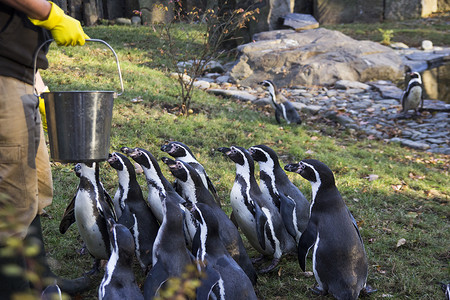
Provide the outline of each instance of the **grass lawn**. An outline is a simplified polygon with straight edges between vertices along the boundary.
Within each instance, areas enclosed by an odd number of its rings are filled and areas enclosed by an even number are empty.
[[[111,138],[111,151],[118,151],[123,146],[146,148],[159,158],[165,155],[159,148],[168,140],[181,141],[189,146],[207,171],[218,191],[226,212],[230,213],[229,196],[235,175],[235,164],[214,149],[223,146],[238,145],[246,148],[259,144],[267,144],[278,153],[282,165],[308,158],[318,159],[327,164],[334,172],[338,188],[359,225],[369,259],[368,283],[379,291],[369,297],[375,299],[390,297],[397,299],[443,299],[439,281],[450,282],[449,257],[450,219],[449,200],[450,195],[449,172],[450,162],[448,156],[416,151],[376,140],[359,140],[356,134],[341,128],[315,122],[304,116],[305,122],[302,126],[277,125],[273,115],[268,116],[250,105],[213,96],[198,90],[194,93],[192,108],[195,113],[186,117],[173,114],[171,108],[179,104],[177,83],[166,76],[163,58],[158,50],[159,40],[149,27],[99,26],[85,29],[89,37],[106,40],[118,52],[126,92],[115,100]],[[42,73],[51,91],[66,90],[119,90],[115,61],[109,51],[100,44],[93,43],[85,47],[68,48],[52,45],[49,54],[50,68]],[[75,278],[91,268],[92,260],[88,255],[79,255],[78,250],[83,246],[75,224],[63,236],[58,229],[64,210],[76,191],[78,179],[72,170],[73,165],[53,163],[53,173],[55,194],[53,204],[46,210],[51,218],[43,218],[44,235],[55,274]],[[314,277],[304,277],[295,255],[285,257],[273,272],[260,276],[256,288],[259,299],[316,299],[307,289],[315,284]],[[117,173],[105,161],[101,166],[101,178],[106,189],[113,196],[118,185]],[[289,172],[289,177],[310,200],[311,190],[309,183],[298,175]],[[78,299],[95,299],[103,271],[96,279],[96,286]],[[161,164],[162,171],[169,180],[174,180],[166,166]],[[137,282],[143,283],[143,276],[136,267]],[[145,194],[147,188],[142,174],[139,178]],[[256,257],[257,253],[246,243],[250,256]],[[132,104],[131,100],[141,96],[142,102]],[[378,179],[369,181],[370,174],[378,175]],[[310,258],[306,267],[312,271]],[[405,243],[396,246],[402,238]]]

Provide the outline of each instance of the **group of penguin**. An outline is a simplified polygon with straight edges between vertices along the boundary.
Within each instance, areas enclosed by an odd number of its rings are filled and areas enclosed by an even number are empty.
[[[332,171],[320,161],[308,159],[281,167],[277,155],[274,150],[265,145],[252,146],[248,149],[239,146],[223,147],[217,149],[236,164],[236,176],[230,195],[232,211],[230,218],[222,209],[216,190],[201,164],[197,160],[188,146],[179,142],[169,142],[160,148],[174,159],[163,156],[162,160],[176,180],[170,183],[164,176],[156,158],[146,149],[122,147],[120,152],[110,153],[108,160],[109,165],[117,171],[119,185],[113,199],[108,194],[100,180],[98,163],[78,163],[75,168],[79,183],[76,194],[67,208],[60,223],[60,232],[65,233],[71,224],[76,223],[86,249],[95,260],[92,272],[98,270],[100,260],[108,260],[103,278],[98,290],[98,299],[152,299],[165,289],[169,279],[182,276],[189,266],[195,265],[200,284],[196,289],[196,299],[257,299],[254,288],[257,281],[257,274],[271,271],[278,263],[283,255],[297,252],[300,267],[305,271],[305,263],[308,252],[312,248],[312,263],[317,285],[312,291],[320,295],[331,294],[337,299],[357,299],[361,291],[374,291],[366,284],[368,269],[367,255],[356,222],[336,188]],[[310,182],[312,187],[312,199],[311,204],[290,180],[284,170],[297,173]],[[146,179],[148,195],[146,200],[137,180],[135,166],[128,156],[141,167]],[[146,276],[142,292],[137,283],[132,269],[135,257]],[[261,257],[253,260],[249,258],[238,228]],[[267,257],[271,259],[270,265],[256,270],[254,266],[262,262]],[[255,178],[255,161],[259,163],[259,185]]]
[[[400,117],[404,118],[407,117],[410,110],[414,110],[415,115],[419,115],[419,111],[423,109],[424,101],[424,89],[421,76],[418,72],[408,72],[405,77],[407,83],[400,100],[401,102],[402,108]],[[275,117],[278,124],[281,124],[281,117],[289,124],[301,124],[302,122],[297,110],[292,103],[281,94],[277,89],[276,85],[270,80],[265,80],[259,83],[269,93],[270,103],[275,112]]]

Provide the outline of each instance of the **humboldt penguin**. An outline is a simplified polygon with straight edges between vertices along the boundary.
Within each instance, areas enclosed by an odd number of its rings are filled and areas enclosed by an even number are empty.
[[[224,244],[220,236],[222,230],[220,222],[217,218],[211,207],[203,203],[194,204],[191,212],[198,221],[199,225],[194,240],[193,252],[196,257],[197,262],[215,269],[220,274],[221,280],[219,287],[218,297],[222,299],[240,299],[244,300],[251,299],[257,299],[252,283],[246,274],[242,269],[230,255]]]
[[[259,270],[260,273],[265,273],[271,271],[278,263],[282,255],[293,252],[295,248],[295,241],[291,235],[287,232],[280,215],[279,211],[273,203],[264,197],[258,185],[254,176],[254,162],[251,156],[245,148],[234,146],[229,148],[223,147],[216,149],[223,153],[231,159],[236,164],[236,177],[230,195],[230,200],[234,215],[239,226],[244,234],[255,249],[264,256],[269,256],[273,258],[272,263],[266,268]]]
[[[134,148],[122,147],[121,151],[129,156],[141,166],[144,172],[146,178],[148,189],[148,196],[147,201],[153,213],[161,224],[163,218],[162,203],[162,199],[166,197],[168,192],[172,197],[176,197],[180,203],[186,202],[176,193],[169,181],[165,178],[155,157],[147,150],[140,148]]]
[[[275,115],[277,123],[281,124],[280,116],[286,120],[287,124],[301,124],[302,121],[296,109],[291,102],[286,99],[282,94],[278,93],[277,89],[275,85],[271,80],[265,80],[259,83],[261,85],[268,91],[272,106],[275,110]]]
[[[313,247],[313,271],[318,285],[313,291],[320,294],[330,293],[337,299],[357,299],[360,293],[366,286],[368,270],[368,262],[363,242],[354,218],[345,204],[335,184],[334,175],[327,165],[317,160],[307,159],[294,164],[285,165],[285,170],[297,173],[310,182],[312,187],[312,202],[310,208],[310,219],[307,226],[300,239],[298,247],[298,258],[300,266],[304,272],[306,257],[309,249]]]
[[[418,115],[419,105],[421,110],[423,108],[424,94],[422,82],[420,74],[417,72],[413,72],[408,74],[410,78],[406,88],[401,97],[402,112],[405,116],[409,110],[413,109]]]
[[[99,164],[95,162],[90,164],[81,163],[77,164],[75,170],[79,175],[80,180],[75,197],[69,205],[65,212],[60,225],[60,230],[63,234],[73,222],[76,222],[78,230],[87,250],[95,260],[94,265],[90,273],[97,272],[99,265],[101,259],[106,260],[110,258],[111,251],[108,232],[106,222],[107,218],[117,219],[112,201],[100,181],[99,174]]]
[[[178,201],[174,198],[165,196],[167,195],[162,193],[161,200],[163,215],[163,219],[153,247],[153,257],[152,262],[153,266],[148,274],[144,284],[144,295],[145,299],[151,299],[157,295],[158,291],[169,278],[174,277],[181,278],[182,274],[187,271],[187,267],[194,264],[193,256],[186,247],[185,238],[183,232],[183,212]]]
[[[179,160],[175,161],[165,157],[162,158],[164,163],[168,165],[171,172],[178,180],[178,184],[182,186],[183,193],[183,198],[187,201],[193,204],[202,203],[208,205],[218,222],[219,229],[218,233],[221,240],[231,256],[237,262],[247,275],[254,286],[257,281],[257,274],[248,255],[241,237],[236,227],[214,200],[214,198],[207,188],[204,185],[199,175],[191,165],[183,161]]]
[[[142,269],[146,272],[151,265],[153,244],[159,228],[159,223],[151,210],[143,196],[141,188],[137,180],[134,166],[126,156],[120,153],[114,152],[109,155],[108,162],[117,172],[119,180],[119,186],[114,197],[119,204],[122,214],[118,219],[118,223],[125,225],[129,228],[134,238],[136,256]]]
[[[109,218],[107,221],[108,229],[112,252],[106,266],[104,275],[98,290],[98,300],[121,300],[125,299],[142,300],[144,299],[143,295],[137,283],[132,269],[135,247],[133,235],[131,233],[124,225],[116,223],[113,219]]]
[[[260,173],[260,188],[263,194],[270,199],[273,199],[275,204],[281,213],[282,219],[287,230],[295,239],[297,244],[309,220],[309,210],[310,206],[308,201],[299,189],[291,182],[279,163],[278,157],[275,151],[266,145],[257,145],[249,148],[249,152],[253,159],[259,163]]]
[[[128,155],[142,167],[147,182],[148,190],[148,197],[147,199],[150,207],[153,213],[161,225],[163,219],[162,199],[169,198],[177,203],[181,204],[186,202],[175,190],[171,183],[165,178],[155,157],[147,150],[140,148],[136,148],[132,149],[127,147],[122,147],[120,150]],[[190,214],[184,214],[185,217],[184,222],[185,229],[184,231],[188,247],[191,247],[192,241],[196,226]]]
[[[209,177],[204,168],[197,160],[188,146],[180,142],[173,141],[161,146],[161,150],[167,153],[173,157],[177,159],[181,160],[191,165],[194,169],[194,170],[198,172],[201,178],[203,183],[209,190],[214,197],[215,201],[221,206],[219,199],[217,191],[215,187]],[[178,190],[178,186],[176,189]],[[179,193],[182,194],[182,192]]]

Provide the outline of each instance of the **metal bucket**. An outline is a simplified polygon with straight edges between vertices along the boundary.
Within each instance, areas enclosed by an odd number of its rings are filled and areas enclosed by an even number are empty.
[[[101,40],[87,39],[86,41],[102,42],[112,51],[116,59],[119,75],[121,87],[121,93],[118,94],[113,91],[71,91],[49,92],[40,94],[44,98],[50,147],[50,152],[52,160],[65,163],[80,162],[88,163],[107,160],[110,146],[110,137],[114,97],[122,94],[124,90],[118,57],[113,49],[105,42]],[[49,40],[40,46],[37,51],[35,57],[35,69],[37,54],[43,45],[54,40]]]

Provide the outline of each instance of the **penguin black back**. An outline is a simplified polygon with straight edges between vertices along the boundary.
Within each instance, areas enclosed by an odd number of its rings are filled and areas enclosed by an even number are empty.
[[[315,278],[318,283],[317,292],[325,294],[329,293],[338,299],[356,299],[366,286],[368,268],[365,250],[356,222],[344,202],[335,184],[334,176],[330,168],[320,161],[308,159],[295,164],[286,165],[285,169],[299,174],[310,182],[312,187],[312,199],[310,220],[305,231],[301,236],[298,246],[298,258],[301,268],[305,271],[305,261],[309,249],[314,246],[313,253],[313,267]]]
[[[136,282],[132,267],[133,263],[135,245],[134,243],[134,239],[130,231],[124,226],[120,224],[116,224],[114,220],[110,218],[107,220],[112,252],[111,256],[107,263],[103,279],[99,287],[98,296],[100,300],[142,299],[143,300],[144,298]]]
[[[122,215],[117,222],[125,225],[129,228],[135,239],[136,249],[136,256],[144,272],[151,266],[152,258],[152,252],[153,244],[159,228],[159,223],[146,202],[143,196],[141,188],[136,178],[136,173],[133,165],[129,159],[124,155],[115,151],[109,157],[108,162],[113,168],[117,170],[119,181],[118,195],[120,206],[123,211]]]

